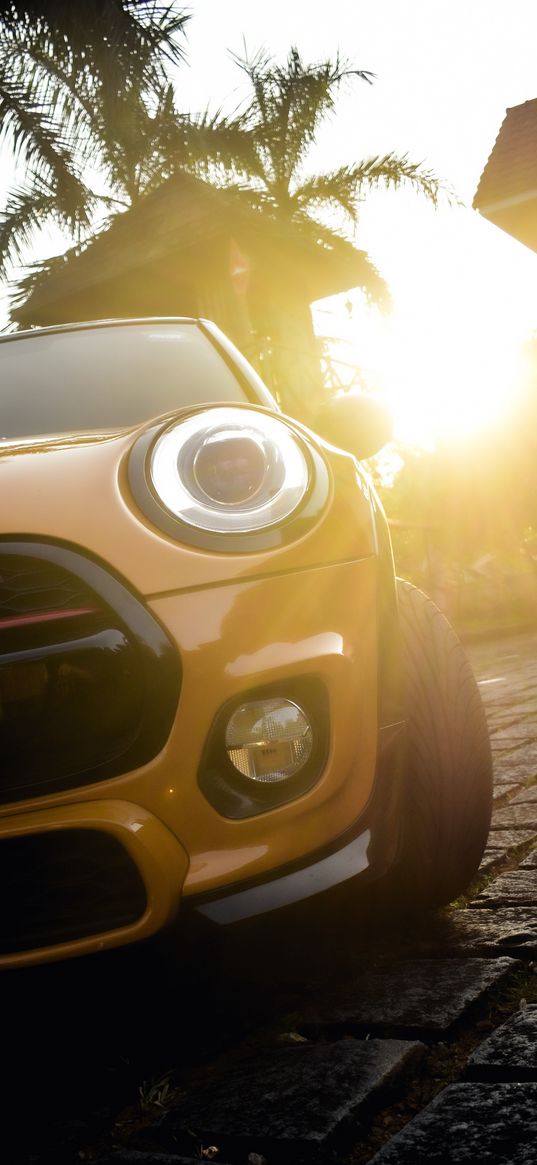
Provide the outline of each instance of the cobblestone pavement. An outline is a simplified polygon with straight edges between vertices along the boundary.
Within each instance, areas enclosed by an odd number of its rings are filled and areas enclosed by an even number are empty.
[[[467,900],[417,926],[398,925],[376,945],[373,928],[359,952],[341,960],[341,942],[323,937],[328,961],[337,968],[328,984],[321,970],[281,1001],[267,1023],[262,994],[242,1032],[231,995],[220,1002],[208,1025],[218,1026],[223,1052],[220,1057],[200,1027],[197,1064],[185,1075],[163,1070],[163,1050],[152,1066],[148,1056],[138,1106],[130,1104],[115,1122],[108,1110],[62,1134],[62,1145],[47,1160],[66,1162],[94,1159],[101,1165],[177,1165],[208,1160],[230,1165],[256,1165],[309,1162],[319,1165],[423,1165],[427,1162],[487,1162],[493,1165],[534,1165],[537,1160],[537,1012],[534,967],[537,951],[537,634],[472,646],[469,650],[489,718],[495,771],[493,823],[479,878]],[[121,997],[114,1000],[115,1015],[125,1008],[125,1030],[131,1031],[170,1023],[173,978],[151,985],[139,978],[144,1007],[138,1011]],[[140,1081],[138,1060],[127,1081],[125,1100],[130,1099]],[[253,972],[263,957],[255,947],[246,954]],[[243,992],[249,976],[243,964],[237,990]],[[101,1073],[112,1069],[106,1054],[102,1052]],[[176,1054],[181,1034],[174,1032]],[[32,1161],[46,1160],[35,1151]]]

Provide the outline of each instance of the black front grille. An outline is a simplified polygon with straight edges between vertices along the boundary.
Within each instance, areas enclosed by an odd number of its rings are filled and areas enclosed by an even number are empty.
[[[177,652],[155,619],[128,589],[99,565],[67,548],[46,544],[0,542],[0,799],[5,803],[93,783],[128,772],[150,761],[165,744],[173,722],[180,690],[180,667]]]
[[[145,887],[135,863],[116,837],[99,830],[77,828],[3,839],[0,843],[0,878],[2,889],[0,912],[0,954],[4,955],[57,944],[112,930],[136,922],[145,911],[147,902]]]
[[[57,564],[16,554],[8,556],[0,554],[0,629],[3,621],[31,614],[42,614],[53,611],[64,613],[90,606],[95,597],[88,586],[81,580]]]

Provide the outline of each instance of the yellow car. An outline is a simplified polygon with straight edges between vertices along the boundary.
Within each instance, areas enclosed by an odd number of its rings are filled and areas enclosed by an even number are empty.
[[[253,369],[215,326],[203,320],[153,319],[72,325],[6,336],[0,341],[1,375],[0,707],[2,752],[0,823],[1,906],[0,965],[15,966],[96,951],[145,938],[175,924],[180,914],[201,915],[216,927],[271,913],[347,883],[361,896],[379,880],[410,903],[441,904],[464,889],[479,864],[490,819],[491,769],[487,731],[478,692],[463,650],[441,613],[419,590],[396,581],[385,516],[358,461],[384,441],[372,402],[345,400],[326,406],[318,422],[327,440],[282,414]]]

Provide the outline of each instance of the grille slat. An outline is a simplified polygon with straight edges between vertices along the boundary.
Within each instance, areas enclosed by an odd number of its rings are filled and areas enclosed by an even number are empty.
[[[0,618],[4,615],[22,615],[35,612],[60,611],[90,605],[90,590],[78,579],[67,571],[56,565],[22,557],[12,559],[8,560],[0,558]]]

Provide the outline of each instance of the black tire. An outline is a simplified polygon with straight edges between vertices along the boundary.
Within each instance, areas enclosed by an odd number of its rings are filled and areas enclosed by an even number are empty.
[[[394,878],[409,907],[442,906],[460,895],[471,881],[479,865],[489,832],[492,803],[492,763],[486,718],[475,678],[463,648],[445,616],[425,594],[404,580],[397,580],[407,732],[407,747],[401,812],[402,816],[401,847]]]

